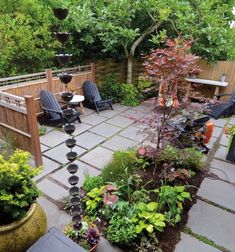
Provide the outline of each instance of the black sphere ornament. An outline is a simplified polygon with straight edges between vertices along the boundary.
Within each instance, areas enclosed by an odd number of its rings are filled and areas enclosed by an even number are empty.
[[[69,148],[73,148],[76,144],[76,139],[72,138],[68,139],[65,141],[66,146]]]
[[[77,153],[76,152],[72,152],[72,151],[66,154],[68,160],[71,162],[75,161],[77,157]]]
[[[72,163],[68,165],[67,168],[68,172],[71,174],[73,174],[77,172],[78,168],[79,168],[77,164]]]
[[[79,195],[79,190],[80,192],[79,187],[75,186],[74,186],[69,189],[69,193],[73,196]]]
[[[62,99],[66,102],[67,102],[71,101],[74,95],[72,94],[74,93],[68,92],[64,92],[60,94]]]
[[[60,78],[61,82],[65,84],[66,85],[71,82],[73,75],[71,74],[66,73],[62,73],[57,76]]]

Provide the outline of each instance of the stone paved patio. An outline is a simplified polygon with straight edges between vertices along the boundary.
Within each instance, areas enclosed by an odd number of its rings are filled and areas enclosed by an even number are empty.
[[[228,141],[227,137],[223,134],[223,126],[227,121],[224,119],[214,120],[216,128],[208,146],[211,149],[210,172],[214,174],[213,179],[211,177],[205,178],[198,192],[198,198],[197,202],[190,211],[187,226],[193,233],[205,236],[218,245],[223,247],[232,252],[235,251],[235,242],[234,238],[235,222],[235,165],[226,161],[226,146]],[[99,116],[92,110],[85,108],[85,115],[82,116],[82,124],[77,124],[74,134],[77,140],[77,145],[74,150],[78,152],[79,159],[78,163],[80,168],[78,174],[80,179],[79,186],[83,184],[85,174],[98,175],[103,166],[110,161],[114,151],[126,149],[138,145],[146,136],[138,133],[142,125],[136,125],[131,117],[140,118],[151,113],[151,108],[150,104],[146,103],[137,107],[132,108],[118,104],[114,104],[114,111],[108,110],[102,111]],[[41,137],[41,144],[43,155],[44,169],[43,173],[36,178],[38,185],[44,194],[39,200],[46,212],[48,221],[48,227],[55,226],[62,230],[72,218],[59,208],[62,197],[68,195],[68,189],[70,186],[67,181],[69,174],[65,168],[67,161],[65,157],[68,149],[63,142],[68,138],[62,129],[48,127],[46,135]],[[176,247],[175,252],[215,252],[221,251],[187,234],[181,233],[181,240]],[[105,239],[101,239],[97,252],[116,252],[121,250],[111,246]],[[232,117],[229,123],[235,123],[235,117]]]

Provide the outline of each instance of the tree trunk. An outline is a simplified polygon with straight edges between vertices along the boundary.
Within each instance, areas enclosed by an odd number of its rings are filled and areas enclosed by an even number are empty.
[[[127,83],[132,83],[133,66],[133,57],[129,56],[128,58],[127,67]]]

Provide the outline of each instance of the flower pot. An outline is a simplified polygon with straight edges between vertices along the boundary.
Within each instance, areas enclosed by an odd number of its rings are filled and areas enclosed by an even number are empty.
[[[226,158],[226,160],[228,160],[234,163],[235,163],[235,135],[233,135],[232,138],[228,151]]]
[[[25,217],[18,221],[16,221],[7,225],[0,226],[0,251],[5,252],[24,252],[35,242],[42,236],[46,233],[47,227],[46,220],[46,216],[44,211],[38,203],[32,204]]]

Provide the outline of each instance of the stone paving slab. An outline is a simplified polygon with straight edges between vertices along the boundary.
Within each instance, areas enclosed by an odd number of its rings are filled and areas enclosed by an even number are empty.
[[[226,160],[227,150],[227,148],[223,146],[220,146],[217,150],[214,156],[214,157],[219,159]]]
[[[107,141],[102,144],[102,146],[114,151],[123,150],[125,150],[132,147],[136,146],[138,143],[129,139],[119,136],[116,135]]]
[[[187,225],[194,233],[202,235],[212,240],[217,244],[226,248],[232,251],[235,251],[235,241],[234,237],[235,223],[235,215],[199,200],[197,202],[191,209],[189,213],[189,217]]]
[[[150,112],[152,112],[153,108],[153,107],[145,105],[146,104],[142,104],[134,108],[136,110],[142,112],[146,114]]]
[[[97,247],[96,252],[123,252],[122,250],[116,247],[111,245],[107,240],[102,237],[101,238],[101,239]]]
[[[227,181],[231,183],[235,183],[235,164],[231,164],[227,162],[222,161],[215,159],[213,159],[210,165],[211,165],[210,171],[214,173],[222,179]]]
[[[117,133],[121,130],[119,127],[105,123],[102,123],[98,125],[89,130],[89,131],[102,136],[105,137],[109,138],[110,137]]]
[[[112,160],[113,154],[113,152],[102,147],[99,146],[92,150],[88,153],[81,157],[80,160],[92,165],[93,166],[98,168],[101,169],[108,163]]]
[[[110,118],[115,116],[121,112],[116,110],[107,109],[107,110],[100,111],[100,115],[104,117]]]
[[[94,109],[89,109],[91,108],[84,107],[84,116],[82,113],[80,116],[81,118],[85,116],[89,115],[93,113],[97,113],[96,112]]]
[[[119,116],[116,116],[112,118],[107,121],[106,122],[113,125],[123,128],[124,128],[132,124],[133,122],[134,121],[126,117],[121,116],[117,115]]]
[[[146,133],[145,135],[141,129],[131,125],[132,126],[130,126],[119,133],[119,135],[130,139],[134,141],[143,141],[146,137]]]
[[[37,176],[36,175],[35,179],[38,180],[43,177],[47,175],[56,169],[58,169],[60,166],[61,165],[57,163],[43,156],[42,155],[43,165],[43,169],[41,173]]]
[[[216,119],[211,118],[210,121],[212,121],[216,127],[221,127],[222,129],[227,121],[227,118],[221,118],[216,120]]]
[[[223,134],[220,141],[220,144],[224,146],[228,146],[229,139],[229,135]]]
[[[50,149],[49,148],[49,147],[42,144],[41,145],[41,152],[43,152]]]
[[[205,145],[210,149],[212,149],[213,148],[215,143],[217,140],[217,138],[213,137],[212,136],[208,144]]]
[[[80,161],[75,161],[76,164],[78,164],[79,168],[76,174],[79,178],[78,187],[82,186],[83,183],[85,178],[85,174],[90,174],[88,175],[96,176],[100,174],[100,171]],[[62,168],[56,172],[50,175],[50,177],[56,180],[62,184],[70,188],[71,186],[68,181],[68,178],[72,175],[67,171],[67,167],[64,167]]]
[[[175,252],[219,252],[221,251],[204,243],[191,236],[187,234],[181,233],[181,239],[180,241],[177,245],[174,251]]]
[[[89,124],[93,126],[97,125],[106,120],[107,120],[107,118],[97,114],[93,114],[86,116],[83,118],[82,117],[82,122],[87,123],[85,124]]]
[[[219,180],[214,180],[205,178],[202,183],[197,193],[197,195],[201,197],[209,200],[220,205],[235,211],[235,186]]]
[[[123,105],[119,103],[115,103],[117,104],[113,104],[113,109],[117,111],[120,111],[121,112],[126,110],[130,108],[131,108],[131,107]]]
[[[218,127],[214,127],[214,128],[212,136],[218,138],[221,134],[223,130],[223,128]]]
[[[61,131],[57,130],[54,130],[40,137],[40,142],[45,145],[50,147],[54,147],[64,142],[68,137],[69,136],[65,133]]]
[[[135,109],[131,109],[127,110],[121,113],[120,116],[127,117],[127,118],[136,120],[143,119],[146,115],[146,111],[145,113],[141,111],[139,111]]]
[[[88,124],[86,124],[82,122],[81,124],[79,123],[74,124],[76,125],[76,128],[73,134],[73,136],[77,136],[77,135],[82,133],[90,129],[92,126]]]
[[[45,152],[44,153],[43,155],[49,157],[54,160],[61,163],[61,164],[65,164],[69,162],[66,156],[67,153],[70,152],[71,149],[68,148],[65,144],[66,143],[62,143],[62,144],[52,149]],[[73,151],[77,152],[78,156],[79,156],[86,152],[87,150],[78,146],[75,146],[73,149]]]
[[[230,126],[235,124],[235,116],[232,116],[229,122],[229,124]]]
[[[105,140],[106,140],[106,138],[95,134],[90,132],[86,132],[79,135],[75,138],[77,140],[76,144],[84,148],[89,149],[93,148],[94,147],[99,144]]]
[[[42,192],[50,197],[55,200],[60,201],[61,199],[69,194],[68,190],[67,190],[62,187],[51,181],[46,178],[47,179],[45,179],[37,184],[39,188]]]
[[[43,208],[46,213],[47,221],[47,228],[49,229],[54,226],[60,230],[63,231],[66,225],[71,222],[71,216],[70,216],[63,211],[58,209],[58,207],[43,197],[39,197],[37,201]]]

